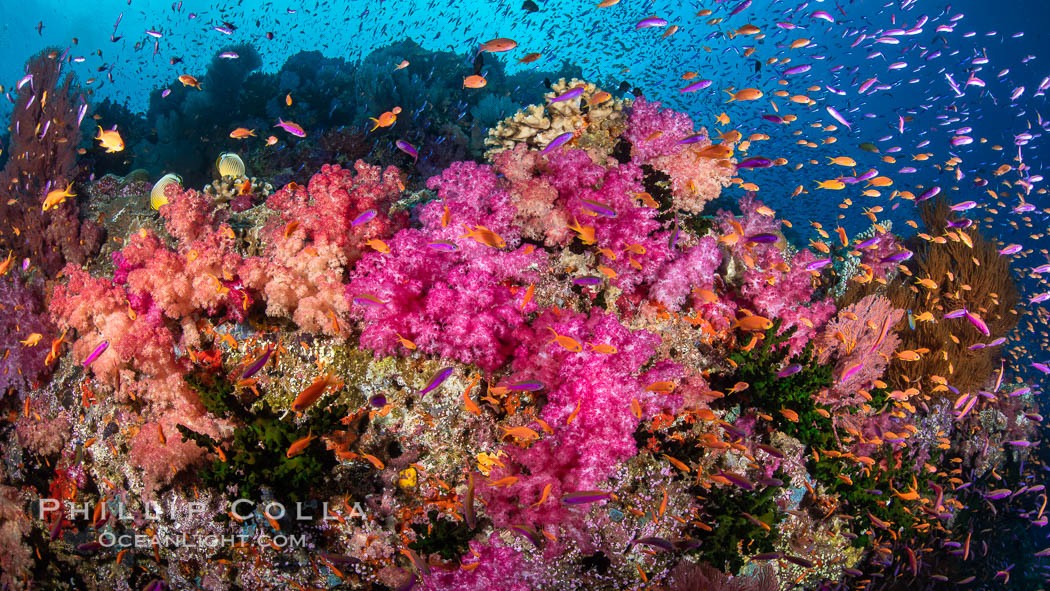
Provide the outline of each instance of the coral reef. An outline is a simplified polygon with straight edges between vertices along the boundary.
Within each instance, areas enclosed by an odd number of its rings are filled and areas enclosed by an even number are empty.
[[[115,238],[97,257],[69,265],[49,284],[12,254],[0,283],[5,375],[10,426],[0,427],[0,539],[4,586],[20,589],[30,577],[70,588],[109,588],[103,577],[135,587],[267,588],[582,589],[825,589],[910,573],[908,581],[971,571],[995,510],[1010,528],[1044,521],[1033,477],[1039,416],[1034,390],[1013,377],[993,340],[1012,330],[1016,293],[1007,265],[975,229],[959,227],[943,203],[927,208],[927,244],[902,239],[881,224],[851,241],[840,227],[838,247],[812,241],[816,252],[793,244],[791,227],[753,193],[712,203],[736,171],[732,153],[741,138],[727,131],[716,144],[690,118],[641,96],[631,104],[572,78],[551,85],[545,101],[502,121],[488,137],[486,162],[442,160],[481,149],[481,126],[517,109],[511,80],[486,51],[474,58],[498,93],[454,103],[446,87],[428,88],[424,71],[394,69],[402,61],[468,71],[461,58],[404,42],[371,54],[359,66],[309,53],[293,56],[277,74],[255,73],[257,57],[235,66],[215,61],[201,86],[154,97],[153,114],[167,151],[184,141],[171,127],[235,94],[247,130],[278,116],[312,130],[269,156],[242,150],[252,175],[167,184],[153,212],[147,172],[100,176],[88,186],[89,206]],[[427,104],[471,114],[470,125],[436,118],[416,132],[356,129],[357,120],[402,105],[401,117],[414,121]],[[23,512],[46,498],[91,504],[91,515]],[[113,547],[99,536],[142,531],[157,544]],[[404,133],[419,157],[372,148]],[[238,540],[210,547],[161,543],[182,536]],[[230,133],[214,115],[199,122],[212,135]],[[409,186],[426,165],[438,169],[426,182]],[[415,76],[412,90],[393,81]]]

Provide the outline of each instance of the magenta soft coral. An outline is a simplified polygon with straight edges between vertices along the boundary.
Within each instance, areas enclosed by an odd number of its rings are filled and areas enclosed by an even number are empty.
[[[525,379],[538,380],[545,385],[546,403],[540,416],[555,432],[544,436],[527,448],[511,445],[504,446],[505,468],[495,468],[489,477],[494,480],[513,475],[519,479],[507,487],[481,487],[479,493],[486,502],[485,512],[499,528],[517,524],[561,527],[568,536],[588,547],[582,519],[588,507],[572,507],[560,501],[563,494],[599,488],[621,462],[638,452],[632,435],[640,421],[631,411],[631,400],[638,400],[648,417],[662,409],[676,411],[683,400],[646,391],[650,379],[671,380],[682,376],[681,367],[665,363],[640,376],[641,367],[653,356],[660,337],[645,331],[630,331],[615,316],[594,308],[590,315],[544,310],[532,326],[518,330],[519,347],[513,364],[514,380]],[[573,338],[583,346],[583,351],[573,353],[552,340],[555,333]],[[613,354],[599,354],[590,345],[611,345],[618,351]],[[538,504],[548,484],[551,490],[543,504]]]
[[[528,562],[522,554],[513,548],[503,545],[499,540],[497,535],[493,533],[487,545],[474,541],[470,542],[471,553],[463,557],[462,565],[477,565],[470,569],[456,568],[451,571],[432,569],[431,574],[424,577],[422,583],[424,589],[432,591],[529,591],[543,585],[543,571],[533,563]]]
[[[442,198],[418,208],[422,229],[403,229],[388,241],[389,253],[375,251],[365,254],[354,269],[346,293],[354,317],[365,320],[360,343],[382,356],[400,350],[400,336],[413,341],[422,352],[440,355],[466,363],[475,363],[490,372],[504,363],[514,348],[513,331],[524,323],[526,310],[521,310],[522,295],[510,292],[509,285],[525,285],[539,279],[537,271],[545,260],[544,252],[525,245],[512,251],[488,246],[464,235],[479,226],[497,233],[513,249],[519,242],[509,199],[489,167],[459,162],[429,182]],[[449,213],[450,224],[443,226],[446,207]],[[366,298],[374,297],[386,303],[378,305]]]

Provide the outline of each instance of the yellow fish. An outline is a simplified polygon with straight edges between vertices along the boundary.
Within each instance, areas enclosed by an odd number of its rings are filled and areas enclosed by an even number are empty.
[[[66,197],[72,197],[76,196],[71,192],[72,182],[64,189],[55,189],[49,192],[45,198],[42,208],[42,212],[57,206],[65,201]]]
[[[106,149],[106,153],[111,153],[123,151],[125,146],[124,141],[117,130],[115,125],[112,130],[103,130],[100,125],[98,128],[98,135],[94,139],[100,141],[100,146]]]

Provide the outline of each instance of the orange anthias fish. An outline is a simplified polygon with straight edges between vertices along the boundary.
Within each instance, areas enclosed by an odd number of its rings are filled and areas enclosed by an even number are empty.
[[[403,60],[395,67],[394,71],[395,71],[406,68],[411,64],[408,60]]]
[[[517,42],[508,38],[495,38],[480,45],[479,52],[504,52],[512,50],[517,47]]]
[[[314,379],[312,383],[303,390],[293,402],[292,409],[296,411],[301,411],[306,409],[318,400],[325,392],[330,387],[341,388],[344,383],[335,376],[331,374],[327,374]]]
[[[192,75],[185,74],[178,77],[178,81],[182,83],[185,86],[189,86],[197,88],[198,90],[202,90],[199,81]]]
[[[552,339],[551,343],[557,343],[563,348],[572,352],[578,352],[582,351],[582,346],[574,339],[564,335],[560,335],[552,328],[548,326],[547,328],[556,336]]]
[[[754,88],[745,88],[734,93],[728,90],[724,91],[732,97],[726,102],[741,101],[748,101],[755,100],[762,98],[763,94],[761,90]]]
[[[479,89],[485,86],[487,82],[485,78],[479,75],[472,75],[464,78],[463,86],[466,88]]]
[[[9,250],[9,253],[4,261],[0,262],[0,276],[6,275],[12,267],[14,259],[13,258],[13,251]]]
[[[75,195],[71,192],[72,182],[64,189],[55,189],[49,192],[43,201],[42,212],[57,206],[65,201],[66,197],[74,197]]]
[[[518,63],[530,63],[534,62],[539,59],[543,55],[541,53],[533,52],[527,54],[523,57],[518,60]]]
[[[230,133],[229,137],[235,139],[244,139],[248,137],[255,137],[255,130],[239,127],[234,130]]]
[[[303,452],[310,444],[317,437],[312,435],[311,431],[307,436],[297,440],[290,445],[286,453],[286,458],[291,458]]]
[[[459,237],[464,238],[471,238],[480,243],[496,248],[503,248],[507,245],[504,239],[494,232],[480,225],[475,226],[473,230],[464,223],[464,227],[468,230],[468,234]]]
[[[764,331],[769,329],[773,325],[772,321],[764,317],[755,315],[750,315],[739,319],[735,322],[734,326],[746,331]]]
[[[100,141],[100,146],[106,148],[106,152],[110,153],[123,151],[125,146],[123,140],[115,126],[110,130],[104,130],[99,126],[98,136],[93,139]]]
[[[377,124],[369,131],[374,131],[380,127],[391,127],[396,122],[397,116],[401,112],[401,108],[399,106],[395,106],[391,111],[384,112],[378,119],[374,118],[368,118]]]
[[[595,244],[595,229],[591,226],[580,226],[578,220],[574,217],[574,224],[567,227],[577,233],[582,242],[586,245]]]

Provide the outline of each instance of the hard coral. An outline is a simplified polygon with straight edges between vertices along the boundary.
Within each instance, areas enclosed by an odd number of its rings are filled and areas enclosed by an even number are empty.
[[[499,123],[489,131],[485,144],[492,147],[484,155],[491,160],[504,150],[513,149],[516,145],[524,144],[531,149],[542,150],[556,138],[566,133],[574,133],[574,147],[586,150],[595,162],[603,163],[611,153],[617,139],[625,130],[627,117],[624,110],[631,102],[604,94],[604,101],[598,95],[604,92],[592,84],[575,79],[567,80],[561,79],[550,87],[551,91],[546,96],[548,102],[546,106],[532,105]],[[551,100],[575,88],[582,88],[583,93],[578,97],[555,102]]]

